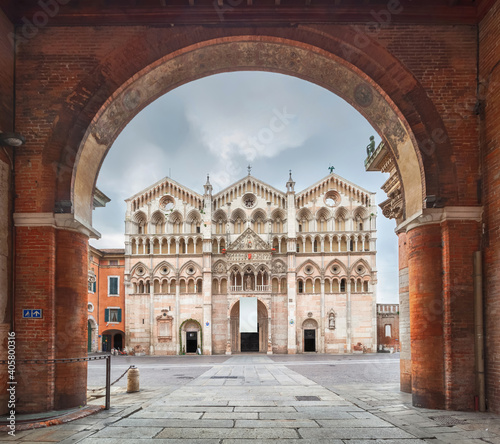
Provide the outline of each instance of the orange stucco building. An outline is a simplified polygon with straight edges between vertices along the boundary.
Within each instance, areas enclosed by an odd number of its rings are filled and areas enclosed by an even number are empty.
[[[88,311],[87,336],[88,342],[87,346],[88,352],[108,352],[113,348],[123,349],[125,336],[125,289],[123,276],[124,272],[124,249],[104,249],[100,250],[90,246],[89,251],[88,294]]]

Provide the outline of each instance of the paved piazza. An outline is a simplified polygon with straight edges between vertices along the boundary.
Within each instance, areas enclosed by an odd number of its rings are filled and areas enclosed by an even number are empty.
[[[235,444],[284,442],[302,444],[346,444],[379,443],[393,444],[440,443],[500,443],[500,418],[491,414],[449,412],[411,408],[410,396],[399,392],[397,383],[398,355],[357,355],[341,356],[319,355],[269,356],[257,354],[253,355],[142,358],[113,357],[113,379],[122,373],[132,362],[141,370],[141,391],[132,395],[125,392],[125,378],[113,387],[112,409],[62,425],[17,433],[15,440],[21,442],[51,442],[92,444],[163,443]],[[102,363],[94,362],[89,367],[89,386],[96,384],[103,371]],[[90,403],[103,403],[102,397]]]

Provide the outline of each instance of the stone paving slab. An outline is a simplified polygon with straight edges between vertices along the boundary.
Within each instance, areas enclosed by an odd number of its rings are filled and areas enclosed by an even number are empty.
[[[415,437],[395,427],[387,428],[382,428],[377,428],[300,428],[298,431],[303,438],[320,439],[334,438],[339,439],[380,439],[391,438],[395,439],[408,438],[415,438]]]
[[[144,444],[148,443],[159,444],[221,444],[219,439],[174,439],[141,439],[133,438],[135,439],[113,438],[88,438],[77,443],[79,444]]]
[[[255,412],[254,413],[244,412],[232,412],[226,413],[208,412],[203,415],[202,420],[213,419],[219,419],[242,420],[259,420],[259,413]]]
[[[238,439],[281,439],[300,438],[296,430],[288,428],[259,428],[255,429],[241,428],[228,428],[196,429],[173,428],[167,428],[157,435],[157,438],[175,438],[179,439],[183,438],[187,439],[198,438],[196,439],[205,438],[210,439],[214,438],[223,439],[227,438]]]
[[[196,420],[168,419],[143,419],[127,418],[111,425],[111,428],[119,428],[128,427],[141,428],[160,427],[164,428],[168,427],[173,428],[231,428],[234,426],[234,421],[230,420],[209,420],[211,419],[203,420],[204,419]]]
[[[303,419],[303,420],[242,420],[237,420],[234,427],[255,428],[270,428],[274,427],[283,428],[290,428],[319,427],[318,423],[312,420]]]
[[[317,421],[320,426],[326,428],[370,428],[389,427],[393,427],[393,425],[387,422],[377,418],[372,419],[330,419],[326,420],[322,419],[318,419]]]
[[[278,440],[284,442],[284,444],[344,444],[343,440],[335,439],[287,439],[285,440]],[[255,440],[249,439],[223,439],[221,444],[256,444]],[[258,441],[258,444],[276,444],[276,440],[272,439],[262,439]]]
[[[151,438],[159,434],[163,429],[160,427],[109,427],[104,429],[97,432],[96,434],[92,435],[92,438],[123,438],[128,439]]]
[[[135,419],[174,419],[195,420],[200,419],[202,416],[207,417],[203,412],[194,412],[172,411],[142,411],[137,413],[132,417]],[[212,414],[222,415],[229,414],[231,413],[214,413]],[[220,418],[209,418],[212,419],[222,419]]]
[[[299,412],[295,411],[295,412],[282,413],[276,412],[262,412],[258,414],[258,419],[263,420],[291,420],[312,419],[316,420],[321,419],[330,419],[335,420],[346,419],[355,419],[351,414],[346,412],[326,413],[317,413]]]

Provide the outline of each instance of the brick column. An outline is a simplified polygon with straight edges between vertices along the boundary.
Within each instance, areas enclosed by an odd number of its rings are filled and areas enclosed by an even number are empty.
[[[409,298],[411,329],[412,396],[414,406],[435,409],[445,409],[443,321],[442,280],[442,261],[441,228],[439,223],[424,225],[418,225],[407,232],[409,281]]]
[[[74,221],[71,215],[56,215],[48,213],[26,214],[16,213],[15,217],[16,233],[16,266],[15,323],[17,360],[30,359],[47,359],[78,358],[87,356],[87,310],[88,288],[87,282],[88,270],[88,238],[93,230]],[[87,362],[53,364],[19,364],[16,369],[18,402],[15,409],[20,413],[39,412],[76,407],[86,404]],[[23,318],[23,309],[43,309],[43,317],[39,319]]]
[[[446,408],[452,410],[475,410],[474,399],[476,394],[475,377],[474,294],[473,276],[474,254],[479,248],[480,222],[468,220],[446,220],[441,224],[443,244],[443,279],[444,323]]]
[[[55,295],[56,239],[55,228],[49,226],[23,227],[17,226],[16,231],[15,307],[16,359],[18,363],[16,367],[16,395],[17,399],[16,408],[17,413],[27,413],[48,411],[55,409],[54,398],[54,364],[22,364],[18,362],[25,359],[55,359]],[[39,319],[26,319],[22,317],[23,309],[43,309],[43,317]]]
[[[410,326],[409,294],[408,281],[408,266],[407,243],[407,237],[406,232],[398,232],[399,266],[399,324],[400,366],[400,390],[407,393],[412,393],[411,368],[411,349]]]
[[[84,333],[87,329],[88,275],[88,236],[78,232],[60,229],[56,231],[56,270],[55,293],[55,333],[54,346],[56,359],[83,357],[87,356],[87,339]],[[73,363],[60,363],[55,366],[55,387],[54,406],[56,410],[75,407],[86,404],[87,376],[87,362],[77,362]]]

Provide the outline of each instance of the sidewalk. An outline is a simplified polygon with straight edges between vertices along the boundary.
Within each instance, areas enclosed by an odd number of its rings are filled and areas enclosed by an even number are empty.
[[[490,414],[450,412],[419,409],[410,406],[410,396],[399,392],[397,385],[342,386],[324,387],[280,363],[274,362],[266,356],[233,356],[222,364],[215,365],[200,376],[181,387],[167,386],[160,389],[145,389],[138,393],[128,395],[123,388],[112,395],[112,408],[67,424],[17,433],[14,440],[6,435],[0,436],[0,442],[44,443],[49,442],[93,444],[174,443],[224,444],[269,443],[280,441],[292,444],[359,444],[380,443],[391,444],[442,443],[467,444],[500,443],[500,417]]]

